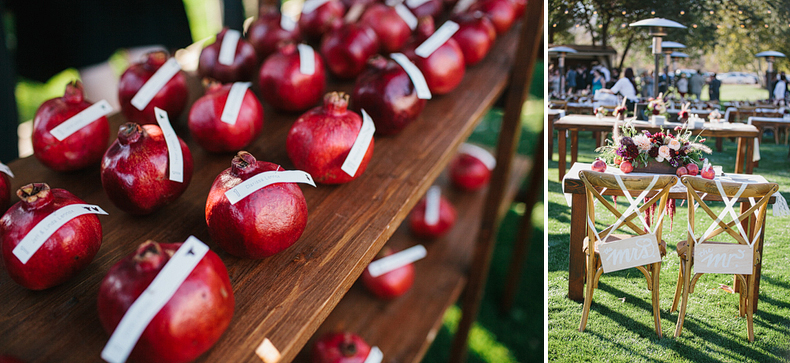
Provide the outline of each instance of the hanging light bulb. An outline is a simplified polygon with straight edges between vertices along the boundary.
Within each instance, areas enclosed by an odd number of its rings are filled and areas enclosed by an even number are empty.
[[[712,16],[714,13],[714,11],[712,10],[709,12]]]
[[[564,13],[564,14],[568,14],[569,12],[570,11],[566,9]]]
[[[692,24],[693,29],[694,28],[697,28],[697,24]]]
[[[684,15],[685,13],[682,9],[680,12],[680,15]]]
[[[621,24],[621,28],[625,28],[626,24]]]
[[[578,24],[576,24],[575,27],[577,28],[581,25]]]
[[[740,26],[741,28],[745,28],[744,24],[741,24]]]
[[[622,11],[622,15],[626,15],[626,11]]]
[[[598,27],[601,28],[602,28],[602,24],[599,24]]]
[[[717,29],[721,29],[723,27],[721,25],[717,25]]]
[[[741,10],[738,11],[739,14],[743,14],[743,11]]]
[[[655,10],[652,10],[651,13],[651,15],[655,15]]]
[[[769,27],[768,24],[765,24],[764,27],[767,28]]]
[[[767,13],[770,14],[771,14],[771,10],[767,10]]]
[[[555,23],[551,26],[555,28],[557,27],[557,23]]]

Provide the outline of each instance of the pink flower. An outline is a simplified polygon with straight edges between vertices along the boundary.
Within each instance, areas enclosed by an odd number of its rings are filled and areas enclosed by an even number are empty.
[[[667,145],[668,147],[669,148],[676,151],[680,149],[681,145],[681,144],[678,140],[673,138],[674,139],[670,139]]]
[[[650,149],[651,147],[651,142],[649,138],[647,136],[643,135],[637,135],[632,138],[634,144],[638,147],[640,151],[646,151]]]
[[[657,162],[662,162],[666,159],[670,159],[670,150],[669,146],[665,145],[663,145],[659,147],[659,152],[658,157],[656,157]]]

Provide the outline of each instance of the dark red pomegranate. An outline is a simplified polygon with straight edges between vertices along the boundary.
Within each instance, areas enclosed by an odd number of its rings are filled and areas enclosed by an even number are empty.
[[[56,171],[71,171],[81,169],[97,163],[106,149],[109,139],[109,124],[106,117],[102,116],[81,128],[62,140],[58,140],[53,133],[54,129],[89,107],[93,104],[84,99],[82,84],[78,80],[68,84],[63,97],[53,98],[43,103],[36,112],[34,119],[34,130],[32,136],[32,143],[35,157],[44,165]]]
[[[130,354],[132,360],[140,362],[165,362],[172,363],[192,361],[212,347],[228,327],[233,315],[235,302],[232,288],[225,265],[215,253],[209,250],[186,278],[173,295],[146,327]],[[97,304],[98,315],[103,328],[108,334],[112,334],[131,305],[137,300],[179,248],[182,243],[158,243],[150,240],[141,244],[135,252],[125,257],[112,266],[100,285]]]
[[[222,249],[235,256],[244,258],[257,259],[271,256],[291,246],[301,237],[306,225],[308,213],[306,201],[299,187],[294,183],[275,183],[259,189],[232,205],[224,193],[245,181],[261,173],[275,171],[284,171],[282,167],[273,163],[258,161],[250,154],[242,150],[233,159],[230,167],[218,175],[211,188],[206,205],[206,219],[211,237]]]
[[[442,13],[443,7],[443,0],[408,0],[403,3],[413,12],[416,17],[420,18],[429,16],[432,17],[436,17]]]
[[[179,138],[183,161],[183,182],[174,181],[169,179],[170,163],[167,146],[162,130],[156,125],[141,125],[134,123],[125,123],[119,128],[117,140],[112,144],[105,154],[101,164],[101,177],[102,185],[109,198],[116,207],[130,214],[143,215],[152,213],[177,199],[187,188],[191,180],[193,169],[193,162],[190,150],[184,142]]]
[[[393,299],[402,295],[408,291],[412,286],[414,281],[414,265],[411,263],[376,277],[373,277],[367,268],[363,271],[362,278],[363,284],[371,293],[380,298],[385,299]],[[394,254],[396,252],[388,248],[384,248],[379,254],[375,260]]]
[[[295,21],[289,19],[283,20],[284,15],[282,15],[276,6],[269,5],[265,5],[260,8],[259,18],[252,23],[247,32],[247,38],[249,42],[256,50],[258,61],[262,62],[270,55],[276,52],[280,43],[286,41],[297,43],[301,40],[301,34]],[[282,24],[290,22],[294,23],[292,28],[283,28]]]
[[[451,163],[450,170],[450,174],[451,180],[454,186],[462,190],[469,191],[475,191],[479,190],[488,184],[491,176],[491,171],[485,163],[476,157],[465,153],[459,153]]]
[[[377,35],[383,53],[390,53],[398,51],[405,45],[412,33],[412,29],[393,7],[378,3],[369,6],[364,13],[360,21],[364,25],[370,27]]]
[[[315,108],[300,116],[292,126],[289,132],[286,142],[286,149],[289,157],[296,168],[309,172],[317,182],[328,184],[339,184],[348,182],[360,176],[364,171],[373,154],[374,143],[372,139],[354,176],[348,174],[341,169],[362,127],[363,122],[360,116],[352,111],[347,110],[348,100],[348,95],[341,92],[330,92],[324,98],[324,105]]]
[[[395,61],[379,56],[375,56],[368,61],[368,69],[357,78],[352,97],[352,104],[354,111],[361,113],[361,108],[365,110],[372,118],[376,126],[376,133],[382,135],[393,135],[398,133],[410,123],[416,119],[425,107],[426,100],[418,98],[415,87],[405,70]]]
[[[425,216],[427,203],[425,198],[418,202],[412,211],[409,218],[410,227],[413,234],[420,238],[433,239],[441,237],[447,233],[451,229],[455,222],[457,216],[455,209],[449,201],[442,195],[440,199],[439,215],[439,219],[437,223],[432,225],[427,224]]]
[[[157,124],[154,112],[154,106],[164,110],[168,113],[171,120],[177,119],[185,108],[188,97],[188,90],[186,84],[186,78],[183,71],[179,71],[167,81],[163,87],[159,89],[148,104],[141,111],[132,105],[131,101],[143,86],[169,59],[168,54],[162,51],[148,53],[142,62],[131,65],[122,75],[119,82],[119,99],[122,113],[128,120],[142,124]]]
[[[305,2],[298,23],[301,33],[305,38],[315,41],[320,40],[323,35],[332,29],[339,27],[342,23],[346,8],[340,0],[309,0]]]
[[[269,57],[262,65],[259,75],[259,85],[263,99],[278,110],[291,111],[301,111],[309,108],[319,102],[326,89],[326,79],[323,61],[319,55],[314,52],[314,74],[304,74],[300,69],[300,53],[297,49],[297,44],[284,44],[277,52]]]
[[[422,71],[431,92],[431,93],[440,95],[449,93],[459,85],[465,72],[465,64],[462,51],[456,40],[450,38],[429,55],[425,58],[416,54],[416,48],[434,33],[434,24],[431,17],[421,18],[415,37],[416,41],[407,46],[403,53]]]
[[[43,290],[66,282],[88,266],[100,248],[102,237],[102,227],[96,214],[84,214],[71,219],[49,236],[46,241],[30,258],[25,264],[12,252],[36,225],[51,214],[64,207],[74,204],[86,203],[64,189],[51,189],[46,183],[34,183],[23,186],[16,193],[21,200],[9,208],[0,221],[0,242],[2,246],[2,256],[5,268],[12,279],[23,287],[34,290]]]
[[[341,0],[346,9],[350,9],[353,5],[359,4],[367,6],[372,4],[377,3],[377,0]]]
[[[698,175],[699,171],[699,168],[697,164],[693,163],[690,163],[686,165],[685,166],[687,170],[690,175],[694,176]]]
[[[328,333],[315,342],[313,347],[312,358],[312,363],[364,363],[372,348],[360,337],[355,334],[347,332]]]
[[[327,65],[331,73],[341,79],[347,79],[356,77],[364,70],[366,62],[371,56],[375,55],[379,48],[379,43],[377,35],[370,27],[353,22],[341,26],[340,28],[325,35],[320,48],[321,53],[326,60]]]
[[[512,5],[514,6],[515,14],[514,21],[521,19],[524,13],[526,8],[527,0],[510,0]]]
[[[236,152],[250,144],[261,132],[264,120],[264,110],[254,93],[248,87],[242,94],[242,101],[235,122],[229,115],[227,119],[230,123],[222,120],[226,107],[230,107],[228,100],[233,85],[211,84],[204,95],[193,104],[188,117],[188,125],[192,135],[201,147],[211,152]]]
[[[599,158],[595,158],[597,159],[591,164],[591,169],[592,171],[601,172],[605,172],[607,168],[607,165],[605,161]]]
[[[0,170],[0,216],[3,215],[10,205],[11,199],[11,182],[9,178],[10,176]],[[2,169],[6,166],[0,163],[0,169]]]
[[[505,33],[514,23],[518,16],[516,6],[511,0],[482,0],[477,2],[470,7],[470,12],[481,11],[490,19],[494,26],[498,35]]]
[[[485,57],[496,38],[496,30],[490,20],[481,12],[478,11],[473,13],[464,13],[454,16],[453,20],[459,24],[459,29],[453,36],[462,50],[465,64],[472,65],[479,63]]]
[[[24,361],[13,356],[6,355],[2,355],[1,357],[0,355],[0,363],[25,363]]]
[[[258,64],[258,59],[255,50],[252,45],[243,38],[239,37],[235,45],[235,52],[231,64],[223,64],[220,58],[221,48],[224,40],[230,29],[224,28],[216,37],[216,41],[202,50],[199,60],[198,73],[201,77],[209,77],[217,80],[223,83],[229,83],[239,81],[249,81],[254,77]],[[239,33],[236,30],[231,31]]]

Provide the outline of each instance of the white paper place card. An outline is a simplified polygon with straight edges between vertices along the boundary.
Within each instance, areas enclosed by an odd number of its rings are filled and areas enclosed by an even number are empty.
[[[209,250],[209,247],[193,236],[190,236],[179,248],[167,262],[150,284],[127,310],[101,353],[102,359],[114,363],[125,362],[145,329],[155,316],[172,297]]]
[[[753,259],[753,250],[750,246],[731,243],[702,243],[696,245],[694,253],[694,272],[699,273],[743,274],[748,275],[752,273]]]
[[[466,154],[474,157],[483,162],[489,170],[493,170],[496,165],[496,160],[492,154],[485,149],[473,144],[463,143],[459,148],[459,153]]]
[[[413,9],[422,5],[429,1],[430,0],[406,0],[405,2],[406,6]]]
[[[258,190],[269,185],[277,183],[305,183],[315,187],[315,184],[310,174],[306,172],[297,170],[289,171],[269,171],[258,174],[225,192],[225,195],[232,205]]]
[[[109,103],[105,100],[101,100],[78,113],[51,130],[49,131],[58,141],[62,141],[74,133],[100,118],[109,114],[113,109]]]
[[[382,258],[372,262],[368,266],[368,270],[372,277],[377,277],[407,265],[423,258],[427,255],[427,251],[423,245],[417,245],[412,247],[391,255]]]
[[[355,175],[369,147],[376,129],[373,120],[366,111],[363,109],[361,110],[363,122],[357,137],[340,169],[352,177]]]
[[[418,20],[410,10],[405,6],[401,3],[400,3],[396,5],[395,4],[394,9],[396,12],[409,27],[413,31],[418,24]]]
[[[426,224],[431,226],[436,225],[439,221],[440,212],[441,196],[441,188],[438,186],[432,186],[426,193],[425,221]]]
[[[251,86],[251,82],[235,82],[231,87],[221,115],[221,121],[233,125],[236,123],[240,109],[248,88]]]
[[[476,1],[474,0],[459,0],[456,4],[452,11],[455,15],[456,14],[462,13],[469,9],[469,7]]]
[[[656,237],[652,234],[647,234],[613,242],[603,243],[599,245],[599,249],[604,273],[607,273],[633,267],[645,265],[653,263],[660,262],[661,258]]]
[[[154,109],[157,122],[162,132],[165,139],[168,151],[169,169],[169,179],[183,184],[183,164],[184,164],[182,151],[179,140],[168,118],[167,112],[159,108],[155,107]]]
[[[1,162],[0,163],[0,172],[4,173],[13,178],[14,176],[13,172],[11,171],[10,167],[9,167]]]
[[[427,39],[415,50],[415,54],[423,58],[427,58],[429,56],[437,49],[451,38],[459,28],[458,24],[452,21],[448,20]]]
[[[236,50],[241,34],[238,30],[228,29],[225,34],[222,41],[218,58],[218,63],[229,66],[233,64],[235,57]]]
[[[314,49],[308,45],[299,43],[297,47],[300,59],[300,73],[307,75],[313,75],[315,72],[315,58]]]
[[[393,53],[389,56],[400,65],[408,75],[415,87],[419,99],[431,99],[432,96],[424,76],[417,66],[412,63],[403,53]]]
[[[170,58],[167,62],[160,67],[154,74],[140,89],[131,100],[131,104],[136,108],[141,111],[147,106],[154,97],[170,79],[178,73],[182,69],[175,58]]]
[[[297,24],[295,20],[290,16],[286,14],[282,13],[281,16],[280,23],[280,27],[284,30],[291,32],[292,31],[296,28]]]
[[[364,362],[365,363],[381,363],[383,359],[383,354],[381,350],[376,346],[372,346],[370,351]]]
[[[277,363],[281,361],[282,356],[279,351],[268,338],[264,338],[261,344],[256,348],[255,352],[258,357],[265,363]]]
[[[305,1],[302,9],[302,13],[304,14],[308,14],[313,12],[319,7],[332,0],[308,0],[306,1]]]
[[[74,218],[87,214],[96,214],[107,215],[109,214],[98,206],[86,204],[72,204],[63,207],[55,211],[43,219],[27,233],[20,243],[13,249],[12,253],[25,265],[39,248],[61,227]]]

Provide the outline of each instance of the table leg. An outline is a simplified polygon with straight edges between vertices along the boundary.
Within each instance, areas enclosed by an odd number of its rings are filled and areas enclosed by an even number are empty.
[[[745,154],[745,174],[753,174],[754,162],[755,143],[751,139],[747,138],[740,138],[745,140],[746,147]]]
[[[723,138],[719,137],[716,137],[715,140],[715,147],[717,152],[722,152],[723,148]]]
[[[736,157],[736,162],[735,166],[734,173],[739,174],[743,173],[743,160],[745,152],[745,138],[739,137],[738,139]]]
[[[759,289],[760,283],[762,262],[765,256],[764,247],[765,221],[764,218],[760,237],[758,241],[759,245],[760,257],[760,262],[756,265],[754,269],[755,280],[755,285],[753,291],[753,312],[758,312],[759,293]]]
[[[585,194],[573,194],[572,198],[570,240],[569,245],[569,266],[568,297],[572,300],[582,302],[584,298],[584,282],[585,274],[584,270],[585,262],[585,255],[582,250],[583,242],[586,231],[586,204],[587,202]]]
[[[558,135],[558,165],[559,181],[561,182],[565,174],[566,166],[566,148],[567,150],[566,141],[566,130],[559,130]]]
[[[554,120],[552,116],[548,117],[546,127],[547,127],[547,131],[548,161],[554,160],[553,159],[553,126]]]
[[[572,129],[574,130],[571,130],[571,164],[575,163],[577,162],[578,150],[578,132],[576,129]]]

